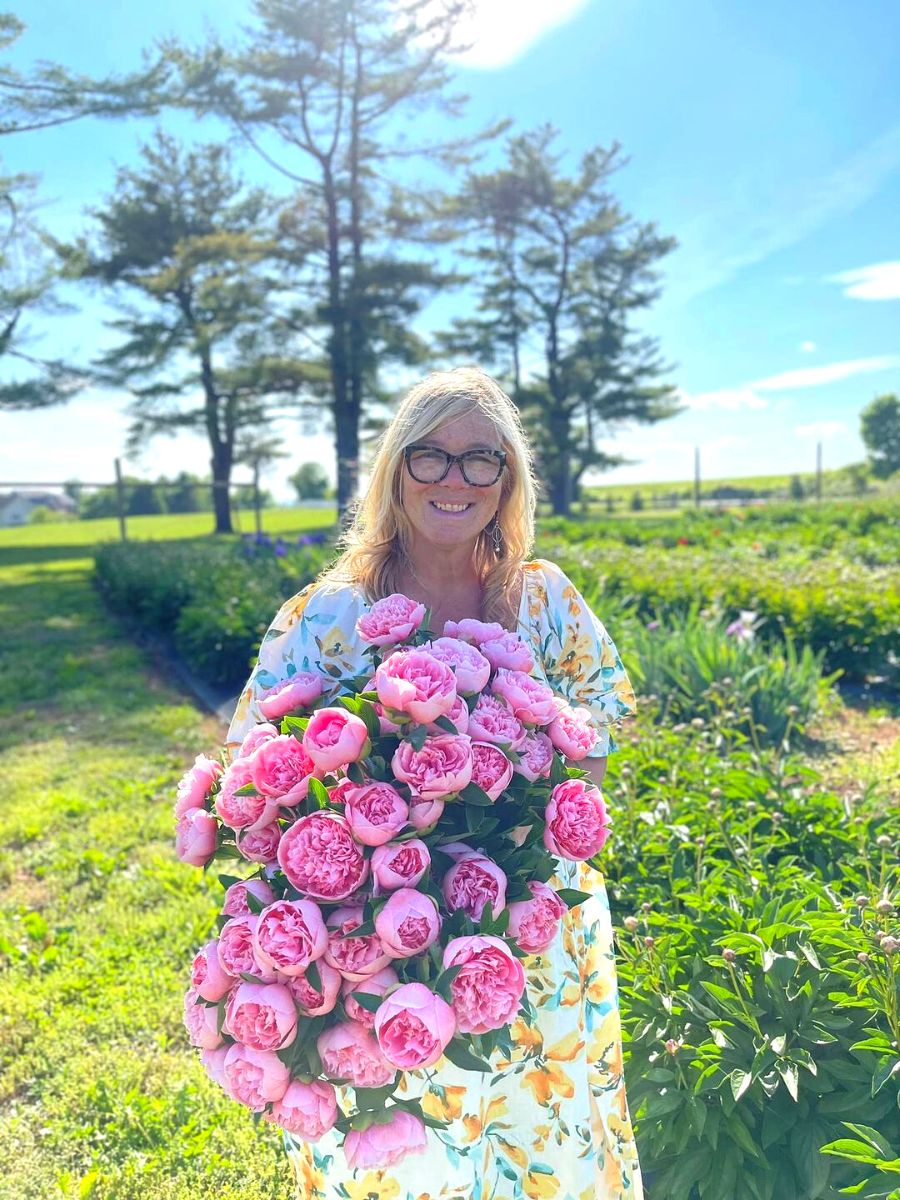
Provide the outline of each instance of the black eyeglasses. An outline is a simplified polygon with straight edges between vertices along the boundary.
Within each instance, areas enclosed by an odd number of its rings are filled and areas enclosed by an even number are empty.
[[[458,463],[464,480],[471,486],[482,487],[490,486],[497,482],[506,466],[507,458],[506,452],[501,450],[472,450],[456,456],[440,448],[424,444],[410,444],[403,449],[407,468],[412,478],[421,483],[437,483],[446,478],[453,464]]]

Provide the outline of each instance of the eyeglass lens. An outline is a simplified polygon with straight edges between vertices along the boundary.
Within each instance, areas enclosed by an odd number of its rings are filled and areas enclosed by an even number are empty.
[[[434,448],[414,449],[408,456],[409,468],[414,478],[419,482],[428,483],[438,482],[447,474],[452,457],[447,452]],[[495,483],[502,471],[502,463],[496,457],[473,450],[457,457],[464,478],[468,483],[478,486],[486,486]]]

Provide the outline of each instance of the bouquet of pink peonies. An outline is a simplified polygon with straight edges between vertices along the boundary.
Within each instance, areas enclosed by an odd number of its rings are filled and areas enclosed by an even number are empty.
[[[588,894],[548,886],[560,859],[593,861],[609,834],[603,796],[580,769],[565,764],[585,757],[598,740],[586,710],[572,709],[535,676],[531,649],[501,626],[470,620],[447,624],[440,638],[428,632],[425,608],[399,593],[375,603],[356,625],[372,663],[371,673],[338,684],[347,693],[326,704],[327,677],[297,670],[261,693],[257,709],[266,720],[249,732],[229,765],[200,755],[178,786],[176,845],[181,860],[204,867],[226,856],[257,865],[248,878],[220,875],[225,892],[218,934],[197,953],[185,1002],[185,1024],[209,1074],[236,1100],[300,1138],[314,1142],[333,1127],[345,1134],[344,1149],[351,1167],[386,1165],[425,1145],[425,1125],[442,1126],[414,1101],[395,1094],[402,1073],[434,1066],[443,1056],[461,1068],[488,1072],[491,1052],[511,1053],[509,1026],[519,1012],[532,1015],[521,958],[547,950],[559,931],[561,916]]]

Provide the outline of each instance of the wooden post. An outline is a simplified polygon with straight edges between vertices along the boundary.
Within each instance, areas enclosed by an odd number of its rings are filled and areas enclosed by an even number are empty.
[[[259,484],[260,467],[258,462],[254,462],[253,467],[253,476],[254,500],[255,518],[256,533],[259,537],[262,532],[261,507],[261,502]]]
[[[816,469],[816,497],[817,501],[821,501],[822,497],[822,442],[817,442]]]
[[[117,504],[121,541],[127,541],[126,517],[125,496],[124,485],[122,475],[120,458],[115,459],[116,486]]]
[[[699,447],[695,447],[694,454],[694,503],[695,507],[700,507],[700,454]]]

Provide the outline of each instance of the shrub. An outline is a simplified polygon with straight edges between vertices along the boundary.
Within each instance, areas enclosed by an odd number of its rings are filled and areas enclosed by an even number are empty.
[[[660,701],[659,720],[665,722],[707,719],[741,732],[761,745],[781,745],[792,727],[804,726],[815,712],[823,683],[821,672],[824,651],[814,652],[808,645],[797,651],[791,638],[771,651],[754,634],[752,624],[735,620],[727,631],[723,623],[701,617],[695,607],[685,614],[672,614],[663,625],[658,619],[629,630],[629,669],[639,695],[655,695]]]
[[[109,607],[155,633],[172,638],[175,648],[202,677],[218,686],[237,686],[245,679],[263,633],[280,603],[313,579],[333,553],[322,535],[306,534],[293,543],[265,537],[231,541],[109,543],[98,550],[95,560],[95,581]]]
[[[621,932],[619,978],[629,1058],[628,1085],[648,1192],[672,1200],[814,1200],[853,1184],[859,1171],[839,1157],[821,1155],[821,1148],[844,1137],[843,1119],[865,1126],[888,1146],[900,1140],[898,1105],[898,954],[884,934],[896,933],[898,818],[873,794],[853,817],[839,797],[823,789],[817,774],[797,758],[741,746],[723,732],[652,729],[636,747],[611,797],[617,814],[612,844],[604,859],[613,911]],[[873,1183],[862,1195],[887,1195],[893,1185]]]

